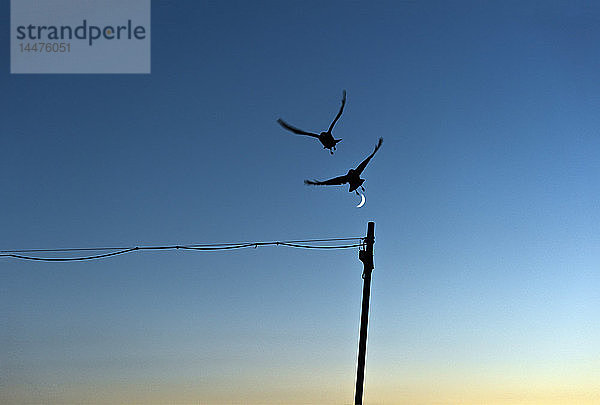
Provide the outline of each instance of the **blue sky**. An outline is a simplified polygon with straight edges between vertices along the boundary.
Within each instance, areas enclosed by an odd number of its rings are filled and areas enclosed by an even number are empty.
[[[599,134],[600,8],[591,2],[265,2],[177,2],[152,2],[152,73],[148,75],[9,75],[9,29],[1,30],[3,44],[0,106],[2,110],[0,249],[172,244],[363,236],[369,220],[377,222],[365,398],[367,404],[590,404],[599,402],[600,293]],[[3,403],[350,403],[353,399],[362,273],[356,251],[316,251],[264,248],[224,253],[144,252],[91,262],[52,264],[1,259],[0,265],[0,397]],[[381,135],[385,143],[364,172],[367,202],[361,210],[346,187],[306,187],[304,178],[324,179],[343,174],[370,153]],[[279,117],[303,129],[321,131],[328,126],[338,109],[343,88],[349,93],[346,108],[333,133],[343,139],[333,157],[314,140],[291,135],[276,124]],[[0,21],[9,22],[9,5],[0,8]]]

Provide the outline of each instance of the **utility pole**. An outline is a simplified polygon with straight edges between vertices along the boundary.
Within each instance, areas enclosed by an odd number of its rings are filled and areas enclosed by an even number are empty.
[[[365,242],[365,249],[359,251],[359,258],[362,262],[364,266],[362,277],[364,281],[363,282],[362,304],[361,315],[357,372],[355,395],[355,405],[362,405],[363,401],[363,392],[367,336],[371,278],[371,274],[374,267],[373,262],[374,228],[374,222],[369,222]]]

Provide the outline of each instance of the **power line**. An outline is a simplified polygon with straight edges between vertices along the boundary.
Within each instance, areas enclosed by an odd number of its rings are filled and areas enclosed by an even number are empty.
[[[119,255],[135,251],[150,250],[176,250],[217,251],[250,248],[256,248],[266,246],[283,246],[292,248],[315,249],[346,249],[359,247],[363,246],[364,238],[331,238],[327,239],[317,239],[282,241],[270,241],[227,243],[152,246],[116,247],[60,248],[62,249],[36,249],[0,250],[0,257],[4,257],[25,260],[53,262],[84,261],[105,258]],[[59,253],[82,252],[91,252],[93,251],[97,252],[104,251],[111,251],[111,252],[88,256],[72,257],[41,257],[25,255],[23,253]],[[338,244],[328,245],[314,245],[322,242],[338,242]],[[348,244],[339,244],[339,242],[356,242]]]
[[[251,246],[258,245],[267,245],[289,243],[289,244],[296,243],[338,242],[343,241],[362,241],[365,237],[355,237],[353,238],[339,238],[317,239],[298,240],[276,241],[243,242],[223,243],[193,244],[177,245],[155,246],[141,246],[137,249],[166,249],[179,247],[183,247],[183,246],[192,248],[231,246],[247,245]],[[117,246],[113,247],[97,247],[75,248],[38,249],[1,250],[0,249],[0,254],[9,253],[21,253],[44,252],[64,252],[87,251],[118,250],[129,249],[133,248],[130,246]]]
[[[77,261],[81,261],[88,260],[104,258],[118,255],[130,252],[134,250],[140,250],[136,248],[132,248],[115,252],[98,255],[82,257],[70,258],[51,258],[37,257],[25,256],[17,254],[0,254],[0,257],[9,257],[17,259],[38,261],[55,262]]]

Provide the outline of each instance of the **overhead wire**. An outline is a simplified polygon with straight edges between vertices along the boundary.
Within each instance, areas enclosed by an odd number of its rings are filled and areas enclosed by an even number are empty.
[[[52,262],[59,262],[82,261],[100,259],[129,253],[134,251],[151,250],[177,250],[216,251],[231,250],[249,248],[256,248],[266,246],[283,246],[292,248],[315,249],[347,249],[351,248],[362,247],[364,243],[364,238],[360,237],[356,238],[336,238],[281,241],[242,242],[232,243],[219,243],[178,245],[119,247],[97,247],[75,248],[39,249],[0,250],[0,257],[4,257],[25,260]],[[59,253],[82,252],[91,252],[93,251],[99,252],[104,251],[111,251],[113,252],[77,257],[43,257],[24,255],[28,253]],[[354,242],[358,243],[323,245],[314,245],[314,243],[333,242]]]

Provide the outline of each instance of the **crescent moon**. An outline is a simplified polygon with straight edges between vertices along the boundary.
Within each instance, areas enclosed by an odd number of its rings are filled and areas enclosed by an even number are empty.
[[[366,198],[365,198],[364,194],[361,193],[360,196],[361,194],[361,202],[355,207],[359,208],[362,207],[365,203],[366,202]]]

